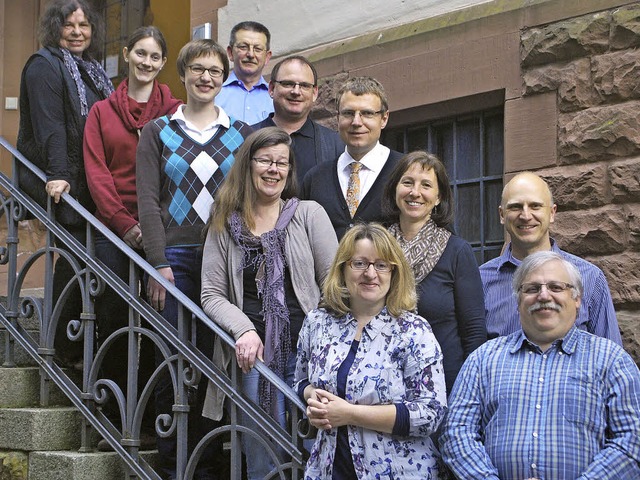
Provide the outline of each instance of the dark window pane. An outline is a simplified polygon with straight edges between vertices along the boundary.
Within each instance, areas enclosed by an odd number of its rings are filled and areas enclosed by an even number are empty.
[[[503,119],[502,115],[496,115],[485,118],[484,130],[485,160],[485,175],[489,176],[498,175],[502,175],[503,169],[504,149],[503,136]]]
[[[456,155],[457,165],[456,171],[458,180],[477,178],[481,176],[481,167],[480,134],[480,129],[479,118],[475,118],[457,123],[456,130]]]
[[[484,185],[485,197],[484,207],[485,211],[485,242],[490,242],[501,241],[503,238],[503,228],[500,222],[499,212],[498,207],[501,200],[502,184],[502,180],[495,180],[493,181],[485,181]]]
[[[408,135],[408,152],[419,150],[425,150],[427,147],[428,133],[428,129],[425,127],[422,128],[409,130]]]
[[[401,129],[395,129],[391,130],[383,130],[383,136],[381,140],[381,143],[386,146],[393,150],[401,152],[405,152],[404,143],[404,131]]]
[[[458,221],[456,222],[457,226],[457,233],[471,243],[481,243],[481,231],[480,227],[481,217],[480,204],[479,185],[466,185],[458,187],[457,192],[457,207],[456,214]]]
[[[432,152],[437,155],[447,168],[447,173],[451,181],[454,182],[455,177],[454,170],[454,151],[453,147],[454,143],[453,128],[452,124],[436,126],[433,130],[435,141],[435,150]]]
[[[481,249],[474,249],[474,254],[476,261],[478,265],[480,265],[485,262],[484,261],[483,253]]]

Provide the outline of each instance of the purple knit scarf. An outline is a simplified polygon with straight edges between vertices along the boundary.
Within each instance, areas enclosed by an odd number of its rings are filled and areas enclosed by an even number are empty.
[[[289,313],[285,297],[285,280],[286,258],[285,251],[286,229],[296,210],[299,203],[297,198],[286,200],[274,229],[257,237],[249,231],[237,211],[232,214],[229,221],[230,235],[243,252],[240,273],[248,265],[257,265],[256,283],[258,294],[262,299],[262,313],[266,329],[264,351],[264,363],[283,379],[288,357],[291,350]],[[276,418],[277,398],[278,389],[261,376],[259,386],[259,403],[262,408]]]

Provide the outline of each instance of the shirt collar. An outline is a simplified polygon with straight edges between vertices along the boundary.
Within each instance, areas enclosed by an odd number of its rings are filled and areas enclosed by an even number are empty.
[[[225,86],[232,84],[237,85],[241,87],[246,89],[242,81],[239,80],[235,73],[232,69],[227,79],[222,85]],[[266,81],[263,76],[261,76],[259,82],[255,84],[251,89],[255,89],[255,88],[268,90],[269,85]]]
[[[308,116],[305,122],[300,129],[293,133],[299,134],[306,137],[313,138],[314,134],[313,122],[312,121],[310,117]]]
[[[367,333],[366,334],[372,339],[376,338],[379,333],[384,329],[387,324],[389,319],[391,318],[385,306],[375,317],[371,319],[369,323],[363,328],[363,334]],[[357,325],[357,321],[353,315],[349,312],[344,318],[345,323],[349,323],[353,322]]]
[[[366,169],[376,172],[376,176],[381,171],[390,153],[390,149],[377,142],[375,146],[367,154],[363,156],[360,162]],[[350,164],[356,161],[349,153],[345,146],[345,151],[339,158],[337,167],[339,171],[346,169]]]
[[[219,125],[225,128],[230,129],[230,120],[228,116],[224,110],[220,106],[215,106],[218,112],[218,116],[216,120],[202,130],[206,130]],[[183,111],[187,104],[183,104],[178,107],[175,113],[171,117],[171,121],[178,121],[188,125],[196,130],[201,130],[191,126],[193,125],[184,117]]]
[[[552,343],[556,344],[558,349],[563,351],[565,354],[570,355],[574,353],[577,347],[577,345],[579,334],[575,325],[574,325],[562,339],[557,340]],[[514,334],[514,341],[513,345],[509,351],[514,354],[523,349],[523,347],[532,348],[540,348],[532,342],[528,340],[526,336],[522,330],[520,330]]]

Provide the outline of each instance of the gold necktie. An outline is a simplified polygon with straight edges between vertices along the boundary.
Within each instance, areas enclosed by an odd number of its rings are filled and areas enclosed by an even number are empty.
[[[351,172],[349,178],[346,195],[346,201],[352,218],[353,218],[359,205],[360,189],[360,181],[359,172],[363,165],[359,162],[354,162],[350,164]]]

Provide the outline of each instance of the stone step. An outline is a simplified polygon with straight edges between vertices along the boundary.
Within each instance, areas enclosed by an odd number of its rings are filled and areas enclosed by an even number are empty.
[[[9,408],[34,407],[39,405],[40,385],[40,370],[36,367],[26,367],[4,368],[0,367],[0,385],[11,385],[11,388],[0,388],[0,408]],[[50,381],[50,405],[55,406],[67,406],[72,405],[70,401],[54,383]]]
[[[125,471],[123,467],[123,463],[115,452],[80,453],[65,451],[51,451],[47,452],[33,452],[29,454],[28,468],[29,472],[28,480],[114,480],[123,479]],[[152,464],[157,463],[157,451],[150,451],[139,454],[147,461]]]
[[[80,443],[81,415],[74,407],[56,407],[52,408],[8,408],[0,409],[0,449],[8,450],[35,451],[78,450]]]

